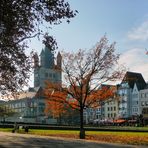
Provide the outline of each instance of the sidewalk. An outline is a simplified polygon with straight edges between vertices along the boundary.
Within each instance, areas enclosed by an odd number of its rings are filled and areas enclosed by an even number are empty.
[[[36,148],[146,148],[146,146],[133,146],[116,144],[102,143],[86,141],[86,140],[67,139],[55,137],[51,137],[34,135],[24,134],[12,133],[0,132],[0,148],[33,148],[31,147]]]

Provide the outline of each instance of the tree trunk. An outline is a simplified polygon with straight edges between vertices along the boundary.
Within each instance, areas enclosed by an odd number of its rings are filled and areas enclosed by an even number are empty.
[[[79,134],[80,138],[81,139],[85,139],[85,131],[83,121],[83,109],[80,109],[80,136]]]

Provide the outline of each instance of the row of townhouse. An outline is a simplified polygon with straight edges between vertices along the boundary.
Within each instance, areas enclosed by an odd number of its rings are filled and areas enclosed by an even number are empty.
[[[101,103],[99,107],[95,109],[89,108],[84,111],[84,117],[85,123],[99,122],[112,121],[120,118],[125,119],[132,119],[135,117],[142,115],[142,116],[146,121],[148,118],[148,87],[143,77],[140,73],[131,72],[127,72],[124,77],[121,83],[117,85],[116,97],[112,98],[109,99],[102,102]]]
[[[121,118],[128,119],[133,117],[142,115],[145,119],[148,119],[148,89],[147,85],[145,81],[140,73],[128,72],[127,72],[124,77],[122,81],[119,85],[116,86],[116,93],[115,97],[101,102],[99,107],[95,109],[91,108],[86,108],[84,111],[84,121],[86,124],[94,122],[98,122],[110,121],[115,120]],[[42,91],[41,87],[37,87],[29,90],[28,92],[19,94],[19,97],[14,100],[9,101],[5,102],[6,106],[11,109],[12,109],[17,113],[15,116],[11,117],[6,117],[5,120],[8,121],[28,122],[37,123],[35,122],[42,123],[47,123],[54,124],[58,121],[52,117],[47,117],[44,112],[46,103],[45,104],[45,99],[40,96],[41,91]],[[0,119],[3,120],[3,118]]]

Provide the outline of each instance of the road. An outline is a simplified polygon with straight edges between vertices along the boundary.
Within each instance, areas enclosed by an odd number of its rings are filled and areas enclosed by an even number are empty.
[[[0,132],[0,148],[147,148],[144,146],[132,146],[128,145],[112,144],[108,143],[92,142],[85,140],[80,140],[72,139],[66,138],[68,139],[62,138],[52,137],[33,135],[26,134],[10,133],[4,132]]]

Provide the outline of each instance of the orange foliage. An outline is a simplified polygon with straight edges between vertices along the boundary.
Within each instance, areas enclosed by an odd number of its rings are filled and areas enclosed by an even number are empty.
[[[89,95],[88,96],[86,100],[86,106],[94,107],[94,108],[99,106],[101,101],[108,100],[106,99],[113,98],[115,94],[115,86],[102,86],[101,88],[95,91],[94,91]]]
[[[62,88],[60,85],[47,82],[47,86],[45,90],[44,89],[44,94],[46,98],[46,107],[45,112],[46,114],[50,114],[51,113],[54,117],[58,117],[62,114],[66,114],[68,107],[70,107],[73,109],[81,110],[80,109],[83,105],[83,109],[85,107],[89,107],[94,108],[99,106],[101,101],[114,97],[115,92],[116,88],[115,86],[111,86],[105,85],[100,88],[100,89],[93,91],[92,91],[88,94],[86,94],[86,88],[82,89],[82,93],[80,88],[79,86],[74,85],[68,88]],[[80,103],[81,101],[82,103],[82,104]],[[81,95],[82,94],[82,97]]]
[[[45,112],[47,115],[51,113],[54,117],[55,118],[57,118],[61,116],[59,115],[66,113],[65,106],[64,104],[54,101],[48,101],[46,104]]]
[[[44,95],[46,99],[46,103],[45,112],[46,115],[52,114],[54,117],[58,117],[62,114],[66,113],[66,99],[67,93],[65,91],[61,91],[61,88],[59,84],[55,84],[47,82],[45,83],[47,83],[47,87],[44,91]]]

